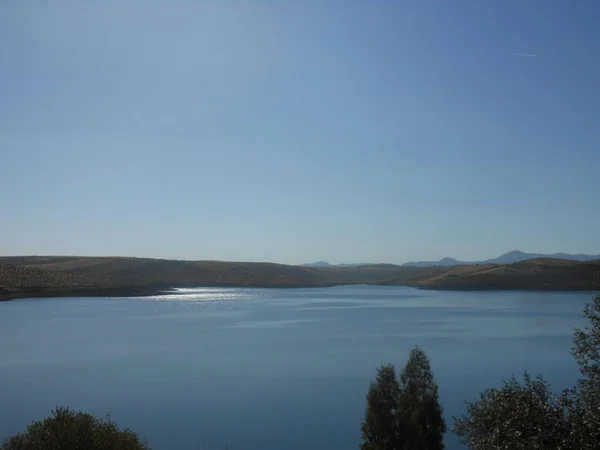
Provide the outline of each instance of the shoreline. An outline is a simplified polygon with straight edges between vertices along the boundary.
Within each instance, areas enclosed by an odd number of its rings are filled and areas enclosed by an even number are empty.
[[[582,292],[586,291],[600,293],[600,287],[593,288],[587,287],[555,287],[549,286],[545,287],[501,286],[469,286],[431,285],[427,286],[413,283],[403,284],[375,283],[341,283],[317,285],[269,285],[215,284],[159,286],[137,286],[74,288],[67,287],[61,288],[44,288],[12,289],[0,291],[0,301],[12,301],[22,299],[47,298],[78,297],[96,298],[101,297],[146,297],[177,294],[176,288],[237,288],[260,289],[299,289],[324,288],[359,285],[390,287],[409,287],[421,290],[442,291],[462,291],[466,292],[481,291],[527,291],[550,292]]]
[[[539,259],[528,260],[513,264],[439,267],[409,267],[390,265],[367,265],[355,267],[309,267],[253,262],[195,261],[162,260],[143,258],[81,257],[49,256],[45,257],[0,257],[0,300],[48,297],[116,297],[153,296],[171,293],[173,288],[205,287],[210,288],[257,288],[268,289],[319,288],[350,285],[403,286],[429,290],[476,291],[518,290],[537,291],[600,291],[600,261],[583,262],[567,260]]]

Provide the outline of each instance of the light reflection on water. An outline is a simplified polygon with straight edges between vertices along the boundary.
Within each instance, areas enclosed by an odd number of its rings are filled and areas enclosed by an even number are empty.
[[[33,299],[0,304],[0,438],[47,414],[55,405],[67,405],[101,415],[112,412],[116,421],[141,433],[155,449],[212,447],[221,449],[226,438],[230,448],[261,450],[341,449],[358,447],[366,391],[378,364],[389,362],[401,364],[413,345],[422,345],[430,356],[448,418],[464,411],[464,400],[474,399],[479,391],[524,370],[543,373],[557,389],[576,378],[576,368],[569,353],[573,328],[582,324],[582,307],[595,293],[483,292],[437,292],[398,287],[349,286],[323,289],[262,289],[184,288],[159,296],[139,298],[95,298]],[[450,435],[446,443],[449,450],[460,448]]]

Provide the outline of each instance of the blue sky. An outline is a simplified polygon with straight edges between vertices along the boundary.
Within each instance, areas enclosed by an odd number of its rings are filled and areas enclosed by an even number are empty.
[[[600,87],[600,1],[555,1],[263,1],[159,2],[1,2],[0,15],[0,254],[62,254],[142,256],[193,259],[252,260],[299,263],[323,259],[333,262],[401,262],[450,256],[466,260],[492,257],[516,248],[534,252],[600,253]]]

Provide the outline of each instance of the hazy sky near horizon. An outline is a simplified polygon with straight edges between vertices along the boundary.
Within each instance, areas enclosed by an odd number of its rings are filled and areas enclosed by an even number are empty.
[[[600,8],[599,0],[557,1],[488,0],[424,1],[118,1],[1,2],[0,12],[0,254],[62,254],[142,256],[191,259],[254,260],[301,263],[324,259],[333,262],[399,262],[453,257],[464,260],[486,259],[511,250],[600,254]]]

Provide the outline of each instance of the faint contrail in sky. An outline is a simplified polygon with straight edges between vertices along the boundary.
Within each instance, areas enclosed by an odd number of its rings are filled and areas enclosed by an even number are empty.
[[[510,52],[511,55],[519,56],[524,57],[538,57],[538,55],[536,54],[527,53],[517,52]]]

